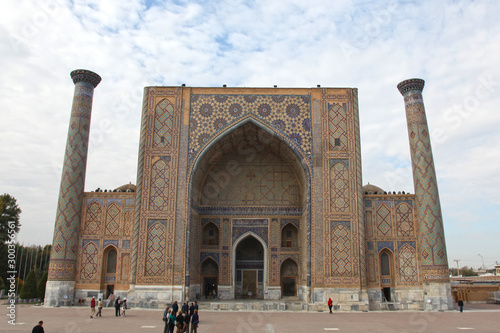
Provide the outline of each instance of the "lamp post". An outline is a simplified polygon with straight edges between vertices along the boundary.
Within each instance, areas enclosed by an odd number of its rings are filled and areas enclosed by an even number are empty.
[[[484,260],[483,256],[481,254],[477,254],[482,258],[482,262],[483,266],[482,264],[482,269],[485,269]]]

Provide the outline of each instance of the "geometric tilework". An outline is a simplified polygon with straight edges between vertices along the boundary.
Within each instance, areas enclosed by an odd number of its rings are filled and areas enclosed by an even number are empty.
[[[329,121],[328,125],[329,129],[329,150],[347,150],[347,120],[346,115],[345,102],[343,107],[338,104],[328,104],[329,116]],[[340,145],[335,146],[335,139],[340,139]]]
[[[149,209],[153,211],[160,211],[165,210],[168,205],[169,189],[170,169],[169,165],[170,157],[164,157],[157,161],[152,167],[151,174],[150,197],[150,205]]]
[[[212,188],[214,183],[216,185],[218,180],[217,176],[221,174],[227,174],[226,170],[227,166],[231,161],[239,163],[239,168],[240,172],[231,175],[230,180],[231,186],[226,186],[220,189],[216,195],[201,195],[202,205],[211,206],[295,206],[301,206],[300,186],[292,168],[281,160],[277,155],[270,151],[264,151],[254,157],[250,164],[245,160],[246,156],[241,156],[241,153],[237,151],[227,156],[214,165],[208,174],[203,187],[203,193],[208,193],[208,187]]]
[[[166,233],[166,228],[162,222],[156,222],[148,228],[147,236],[147,248],[146,255],[145,276],[159,276],[165,274],[165,255]]]
[[[413,208],[406,203],[402,203],[396,206],[396,227],[398,236],[406,237],[410,237],[414,236]]]
[[[154,128],[155,126],[153,141],[153,147],[163,148],[167,148],[171,146],[172,142],[173,118],[174,106],[166,99],[164,99],[158,103],[155,110],[155,121]]]
[[[132,210],[128,211],[125,211],[124,217],[123,234],[125,236],[131,236],[132,232],[132,230],[133,218],[134,214]]]
[[[102,211],[101,204],[100,206],[97,202],[93,202],[87,207],[86,212],[86,217],[84,227],[84,233],[87,234],[91,235],[95,235],[99,234],[100,228],[100,223]]]
[[[82,251],[82,255],[81,272],[80,276],[82,280],[86,280],[88,281],[94,280],[97,276],[98,261],[100,257],[98,247],[94,242],[88,242],[84,247]]]
[[[55,261],[48,280],[67,280],[74,281],[79,244],[78,245],[82,204],[89,137],[91,110],[94,87],[97,85],[98,81],[90,83],[74,79],[75,87],[72,109],[70,120],[61,180],[53,243],[50,260],[64,260],[58,269]]]
[[[381,203],[377,208],[375,216],[377,227],[377,232],[378,236],[390,236],[392,233],[391,212],[389,206],[385,203]]]
[[[399,274],[401,282],[405,283],[406,282],[414,282],[418,281],[417,268],[417,263],[416,252],[415,248],[408,244],[405,244],[400,248],[398,258],[399,256]]]
[[[125,283],[129,283],[130,265],[130,254],[124,254],[122,257],[121,263],[121,267],[120,282]]]
[[[118,233],[119,228],[120,224],[120,211],[121,213],[120,206],[115,202],[114,202],[110,204],[112,205],[108,205],[106,215],[105,234],[110,235],[117,235]]]
[[[412,79],[399,83],[398,88],[404,97],[408,128],[416,201],[416,211],[420,225],[420,244],[419,248],[421,265],[426,267],[422,274],[425,281],[449,281],[447,274],[443,274],[448,266],[445,244],[442,218],[437,185],[437,181],[433,159],[431,145],[422,96],[424,81],[419,79]]]
[[[344,277],[351,276],[352,272],[351,243],[351,232],[349,227],[344,224],[340,223],[333,227],[331,234],[331,272],[332,276],[337,277]]]
[[[330,207],[332,212],[348,212],[350,205],[349,198],[350,194],[349,187],[349,170],[347,164],[347,160],[330,160],[330,164],[334,164],[330,168]]]
[[[298,148],[310,162],[312,158],[312,129],[310,113],[310,96],[306,95],[200,95],[192,94],[191,103],[189,147],[189,162],[194,161],[194,156],[207,145],[211,138],[219,132],[236,123],[243,118],[250,115],[271,126],[275,130],[287,137],[292,145]]]

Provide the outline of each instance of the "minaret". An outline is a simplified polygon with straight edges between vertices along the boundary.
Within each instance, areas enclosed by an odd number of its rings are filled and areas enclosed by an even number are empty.
[[[78,248],[78,242],[82,202],[84,189],[91,114],[94,88],[100,83],[102,77],[88,70],[74,70],[70,74],[75,86],[71,115],[65,153],[56,218],[45,299],[45,305],[66,305],[72,303],[74,295],[75,278]]]
[[[397,87],[404,98],[411,154],[416,201],[416,212],[420,226],[419,239],[420,274],[425,294],[425,308],[429,310],[446,310],[451,309],[453,305],[451,295],[447,257],[442,217],[436,176],[430,140],[422,94],[425,80],[417,79],[410,79],[399,83]]]

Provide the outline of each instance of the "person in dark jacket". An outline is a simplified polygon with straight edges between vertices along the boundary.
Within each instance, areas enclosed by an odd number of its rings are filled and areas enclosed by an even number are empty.
[[[195,309],[192,317],[191,318],[191,333],[197,333],[197,330],[199,322],[198,310],[196,309]]]
[[[182,314],[182,309],[178,314],[176,318],[177,331],[175,332],[180,333],[181,333],[185,332],[185,328],[184,317]]]
[[[43,322],[44,321],[39,321],[39,323],[32,329],[32,333],[44,333]]]
[[[115,316],[120,316],[120,312],[121,302],[120,297],[117,297],[115,301]]]
[[[189,332],[189,328],[190,322],[191,317],[188,312],[184,312],[183,314],[184,314],[185,332]]]
[[[183,313],[185,314],[189,312],[189,305],[187,300],[183,305],[182,308]]]
[[[194,313],[195,308],[196,309],[193,302],[191,302],[191,306],[189,308],[189,314],[191,318]]]
[[[460,312],[464,312],[463,311],[464,304],[462,300],[459,300],[458,303],[458,307],[459,305]]]
[[[177,312],[179,309],[179,307],[177,301],[175,301],[172,305],[172,313],[175,317],[177,313]]]

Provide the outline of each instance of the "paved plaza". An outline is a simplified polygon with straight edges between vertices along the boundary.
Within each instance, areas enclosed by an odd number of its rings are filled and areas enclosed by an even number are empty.
[[[465,330],[479,332],[500,332],[500,305],[490,304],[466,305],[464,314],[457,311],[435,312],[338,312],[331,315],[327,312],[254,312],[200,311],[200,324],[198,332],[202,333],[221,332],[227,333],[232,332],[241,333],[260,332],[264,333],[321,332],[337,331],[342,332],[396,332],[400,333],[419,332],[459,332]],[[31,332],[32,327],[40,320],[44,321],[45,332],[51,333],[62,332],[103,332],[107,333],[122,332],[163,332],[162,310],[136,309],[127,310],[126,317],[115,317],[113,308],[104,308],[102,318],[89,318],[90,309],[86,307],[67,307],[53,308],[19,304],[16,308],[16,326],[9,325],[5,314],[0,325],[0,332]],[[4,303],[4,314],[6,308]]]

